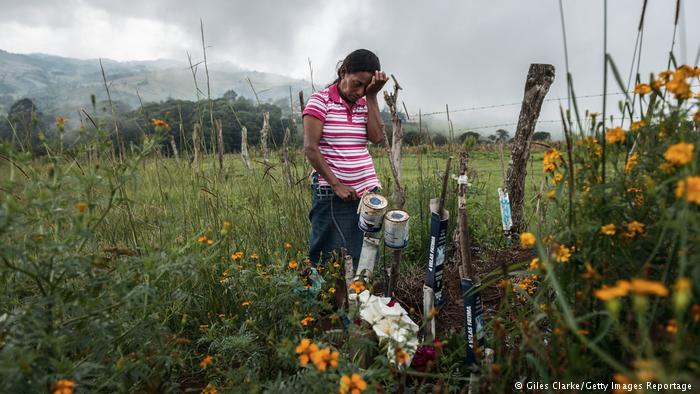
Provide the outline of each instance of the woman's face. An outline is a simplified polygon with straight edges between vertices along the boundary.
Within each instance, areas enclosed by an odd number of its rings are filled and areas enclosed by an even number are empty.
[[[373,73],[366,71],[351,73],[341,72],[341,79],[338,85],[341,97],[349,103],[354,103],[365,95],[365,91],[372,79]]]

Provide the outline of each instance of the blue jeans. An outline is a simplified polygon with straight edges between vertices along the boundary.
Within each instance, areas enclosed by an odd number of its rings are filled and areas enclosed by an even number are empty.
[[[339,259],[340,255],[340,248],[345,247],[348,254],[352,256],[355,270],[358,264],[363,242],[364,233],[358,226],[359,219],[358,208],[360,200],[345,202],[336,195],[330,186],[319,186],[317,173],[313,175],[312,182],[312,205],[309,214],[311,225],[309,257],[313,264],[326,264],[332,258],[334,252]]]

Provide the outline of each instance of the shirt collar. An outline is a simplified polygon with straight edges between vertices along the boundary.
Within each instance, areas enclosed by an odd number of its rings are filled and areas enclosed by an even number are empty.
[[[340,96],[337,82],[336,84],[331,85],[329,88],[329,98],[333,101],[337,103],[343,104],[345,103]],[[356,101],[356,102],[354,106],[362,106],[366,105],[366,100],[365,98],[361,98]]]

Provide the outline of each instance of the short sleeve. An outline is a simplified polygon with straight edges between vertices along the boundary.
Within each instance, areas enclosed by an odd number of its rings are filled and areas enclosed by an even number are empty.
[[[326,101],[322,95],[318,91],[310,96],[308,101],[302,114],[302,116],[306,115],[310,115],[324,122],[325,122],[327,111],[327,106]]]

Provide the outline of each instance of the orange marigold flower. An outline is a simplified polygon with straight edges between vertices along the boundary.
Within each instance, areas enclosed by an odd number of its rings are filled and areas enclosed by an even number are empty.
[[[57,116],[55,120],[56,126],[60,128],[64,128],[65,126],[65,118],[62,116]]]
[[[213,384],[209,383],[204,389],[202,392],[202,394],[218,394],[218,390],[217,389]]]
[[[293,260],[288,263],[288,267],[291,269],[296,269],[298,266],[298,262],[294,260]]]
[[[52,384],[53,394],[73,394],[76,384],[73,380],[65,379],[60,379]]]
[[[690,202],[700,205],[700,176],[688,176],[684,180],[680,180],[676,183],[675,194],[678,199],[684,197]]]
[[[679,144],[674,144],[669,147],[664,154],[664,158],[669,162],[675,165],[683,165],[689,163],[693,157],[694,145],[690,143],[677,143]]]
[[[238,251],[230,255],[231,260],[236,261],[242,258],[243,256],[243,252]]]
[[[86,203],[81,201],[81,202],[76,203],[76,208],[80,213],[84,213],[87,210],[88,206]]]
[[[666,327],[666,331],[670,334],[676,334],[678,330],[678,324],[676,320],[675,319],[671,319],[667,324]]]
[[[622,143],[625,141],[625,132],[620,126],[615,128],[609,128],[605,135],[606,142],[609,144],[613,144]]]
[[[400,348],[396,348],[395,353],[395,361],[398,366],[405,365],[407,365],[410,359],[410,357],[409,353],[404,350]]]
[[[529,266],[529,270],[535,271],[533,270],[538,270],[541,266],[539,258],[533,258],[530,263]]]
[[[208,237],[204,235],[202,235],[198,237],[197,240],[200,243],[206,243],[208,239]]]
[[[554,200],[556,197],[556,190],[551,190],[547,192],[547,198],[550,200]]]
[[[251,260],[258,260],[259,258],[259,257],[256,252],[253,252],[250,257]]]
[[[301,325],[304,326],[308,326],[311,322],[315,320],[311,314],[307,314],[300,322]]]
[[[207,241],[207,245],[211,246],[214,242],[213,240],[209,239]]]
[[[667,83],[666,86],[667,90],[674,94],[675,98],[680,100],[683,99],[689,99],[692,95],[688,82],[684,79],[679,79],[674,77],[674,79]]]
[[[643,120],[639,120],[641,121],[636,121],[631,123],[630,126],[630,130],[637,130],[645,126],[646,126],[646,122]]]
[[[227,221],[224,221],[222,225],[223,230],[228,231],[230,230],[232,226],[231,222]]]
[[[200,324],[199,328],[203,330],[207,329],[209,328],[209,324]]]
[[[155,128],[159,128],[170,129],[170,125],[168,123],[161,119],[154,118],[150,120],[152,124]]]
[[[563,174],[559,173],[555,173],[553,177],[553,181],[555,184],[559,184],[563,179]]]
[[[601,227],[600,231],[602,234],[610,236],[615,235],[616,230],[616,226],[613,224],[608,224]]]
[[[696,123],[700,123],[700,110],[699,110],[694,114],[693,119],[693,121]]]
[[[357,294],[361,293],[365,288],[365,286],[363,282],[359,280],[355,280],[350,287]]]
[[[674,73],[670,70],[666,70],[659,73],[658,78],[663,81],[668,81],[673,74]]]
[[[247,299],[245,300],[240,304],[245,307],[252,305],[252,301]]]
[[[556,261],[561,263],[568,262],[570,259],[572,253],[570,249],[564,245],[559,245],[556,251]]]
[[[206,356],[205,356],[199,364],[201,369],[205,369],[212,363],[214,359],[213,356],[209,355],[208,355]]]
[[[643,235],[645,232],[645,224],[642,223],[635,220],[631,222],[627,223],[627,227],[628,233],[630,233],[633,235]]]
[[[585,262],[585,270],[586,270],[582,275],[583,278],[593,280],[597,280],[601,279],[601,277],[599,273],[592,266],[588,261],[586,264]]]
[[[438,310],[434,307],[429,310],[428,315],[430,318],[434,318],[438,313]]]
[[[560,161],[562,157],[560,152],[554,148],[550,148],[544,153],[543,162],[543,170],[546,174],[546,172],[553,172],[557,168]]]
[[[662,297],[668,296],[669,292],[665,285],[663,283],[639,278],[633,278],[630,282],[630,291],[635,294],[642,295],[654,295]]]
[[[610,301],[622,297],[626,296],[629,292],[630,288],[630,282],[623,280],[618,280],[615,286],[611,287],[608,286],[604,286],[600,289],[594,291],[594,296],[599,299],[603,301]]]
[[[536,238],[535,235],[529,232],[525,232],[520,235],[520,244],[523,249],[529,249],[535,246],[536,242]]]
[[[336,290],[334,287],[332,287],[328,289],[328,293],[333,294],[335,294]]]
[[[284,244],[284,248],[286,249],[290,249],[292,248],[292,244],[288,242],[285,242]]]
[[[338,362],[339,352],[332,352],[330,348],[324,348],[315,352],[310,355],[311,360],[318,370],[322,372],[326,370],[326,367],[337,368]]]
[[[299,360],[302,366],[307,365],[311,358],[311,355],[318,351],[319,349],[317,345],[312,343],[309,339],[303,338],[295,350],[297,355],[299,353]]]
[[[349,393],[354,394],[359,394],[367,389],[367,384],[358,373],[353,373],[351,376],[345,375],[342,376],[340,381],[339,388],[339,394],[345,394]]]
[[[640,83],[635,86],[634,91],[635,94],[640,94],[638,95],[643,96],[651,92],[651,90],[652,90],[650,85],[645,83]]]

